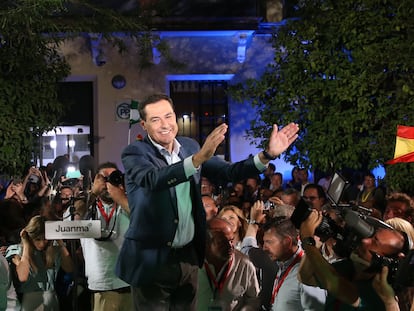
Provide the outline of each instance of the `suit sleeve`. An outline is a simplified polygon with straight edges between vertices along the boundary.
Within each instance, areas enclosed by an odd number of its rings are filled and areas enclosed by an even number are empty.
[[[122,154],[122,160],[127,178],[127,182],[134,187],[138,187],[147,188],[152,191],[158,191],[170,188],[188,180],[185,173],[183,161],[170,165],[167,165],[164,158],[151,146],[143,142],[137,142],[125,148]]]
[[[249,157],[248,159],[241,161],[233,163],[229,163],[218,157],[214,156],[209,160],[202,165],[201,174],[203,176],[205,176],[211,180],[216,181],[229,181],[234,182],[242,180],[248,177],[254,177],[261,173],[261,170],[258,169],[254,161],[254,157]]]

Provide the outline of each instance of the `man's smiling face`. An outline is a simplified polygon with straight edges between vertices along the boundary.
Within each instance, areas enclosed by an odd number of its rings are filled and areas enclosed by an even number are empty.
[[[170,103],[166,100],[161,100],[152,104],[148,104],[145,108],[146,116],[146,120],[142,120],[141,124],[144,129],[153,140],[171,152],[173,147],[174,138],[175,138],[178,132],[178,125],[176,119],[176,115]]]

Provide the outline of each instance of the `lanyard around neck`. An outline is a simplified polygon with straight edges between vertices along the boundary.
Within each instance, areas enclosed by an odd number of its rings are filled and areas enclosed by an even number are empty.
[[[102,201],[98,199],[97,202],[97,206],[101,214],[105,220],[108,227],[110,222],[110,221],[112,218],[116,209],[117,205],[114,201],[114,203],[109,213],[109,215],[105,212]]]
[[[230,273],[230,269],[232,265],[233,260],[233,256],[232,256],[229,261],[227,265],[226,270],[221,275],[219,279],[217,280],[210,268],[207,262],[204,263],[205,269],[206,270],[209,283],[210,287],[212,290],[214,299],[215,299],[217,291],[221,292],[227,279],[228,279]]]
[[[106,228],[110,227],[109,226],[110,221],[112,218],[116,209],[117,209],[117,204],[114,202],[109,215],[107,215],[103,207],[103,204],[101,200],[96,200],[96,205],[100,211],[106,222]],[[100,241],[105,241],[109,240],[114,232],[115,225],[117,220],[117,214],[115,214],[115,218],[113,222],[112,227],[110,230],[110,232],[106,237],[96,238],[95,239],[95,240]]]
[[[275,280],[272,294],[271,303],[272,304],[274,303],[275,299],[276,296],[280,288],[287,276],[291,270],[301,259],[305,251],[301,250],[296,256],[293,261],[292,261],[284,272],[282,270],[280,274],[278,272],[278,275]]]

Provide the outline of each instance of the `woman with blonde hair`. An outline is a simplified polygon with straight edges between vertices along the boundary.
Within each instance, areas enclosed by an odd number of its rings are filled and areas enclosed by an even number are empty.
[[[12,268],[15,272],[14,278],[14,284],[19,284],[16,288],[17,293],[21,298],[21,311],[44,310],[59,310],[59,304],[54,285],[58,271],[60,267],[66,272],[73,272],[73,263],[69,253],[62,240],[52,242],[45,239],[45,218],[41,216],[35,216],[30,219],[27,225],[20,233],[22,243],[9,246],[6,253],[6,258],[13,263]]]
[[[246,217],[244,215],[243,211],[239,208],[233,205],[227,205],[222,208],[219,213],[218,217],[226,220],[230,223],[234,236],[233,244],[236,250],[241,250],[241,243],[245,235],[248,225]]]

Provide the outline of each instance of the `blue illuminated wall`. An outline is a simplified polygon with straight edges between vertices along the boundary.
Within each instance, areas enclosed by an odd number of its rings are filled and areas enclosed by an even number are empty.
[[[173,60],[185,66],[172,66],[166,59],[162,57],[149,67],[143,68],[137,60],[140,54],[139,46],[128,37],[121,37],[129,49],[127,53],[120,54],[112,44],[102,42],[100,48],[105,54],[107,61],[104,66],[97,66],[91,57],[90,44],[84,37],[68,40],[62,47],[62,52],[67,58],[71,66],[72,73],[68,81],[92,81],[94,90],[93,109],[94,157],[98,163],[112,161],[122,168],[121,157],[121,152],[127,144],[130,137],[132,142],[139,135],[145,134],[138,123],[129,129],[129,121],[117,117],[116,108],[119,103],[129,102],[133,99],[140,101],[152,93],[168,92],[169,79],[181,79],[185,80],[198,79],[209,79],[226,80],[230,84],[235,84],[251,79],[259,79],[268,64],[273,63],[274,51],[270,37],[263,34],[258,34],[250,30],[230,30],[226,31],[181,31],[159,32],[160,37],[168,44]],[[230,159],[234,163],[260,151],[245,136],[256,113],[249,103],[236,103],[229,100],[229,119]],[[279,158],[274,162],[279,172],[283,173],[285,179],[290,179],[291,166]],[[112,87],[111,80],[119,74],[126,78],[126,85],[121,89]],[[241,47],[240,36],[246,34],[246,40]],[[244,59],[239,57],[239,51],[245,51]],[[376,171],[375,175],[380,176],[381,172]]]
[[[238,45],[237,32],[231,31],[189,32],[178,31],[161,35],[168,40],[173,52],[175,47],[180,49],[180,53],[177,55],[178,59],[186,59],[188,74],[166,74],[166,89],[169,94],[169,81],[174,80],[224,80],[231,84],[235,84],[250,79],[257,79],[264,71],[267,65],[273,61],[274,51],[267,36],[253,34],[250,30],[246,48],[246,60],[242,63],[236,61],[236,53]],[[234,162],[244,159],[261,151],[256,148],[254,142],[246,137],[246,132],[250,127],[250,123],[257,111],[248,103],[240,103],[229,100],[229,127],[230,149],[230,160]],[[292,166],[281,159],[277,159],[274,162],[279,172],[283,173],[285,179],[290,179]],[[198,56],[194,58],[194,52],[200,50]],[[183,49],[184,40],[186,45]]]

